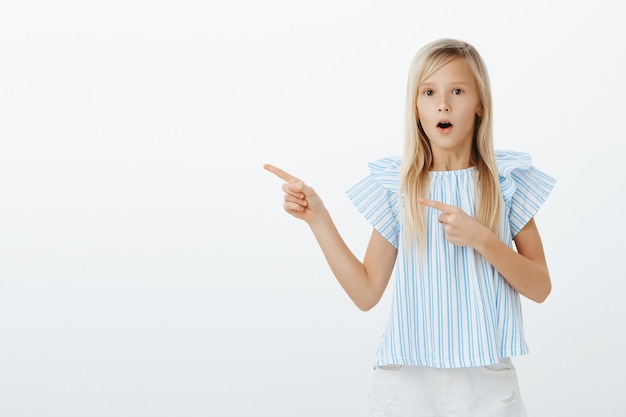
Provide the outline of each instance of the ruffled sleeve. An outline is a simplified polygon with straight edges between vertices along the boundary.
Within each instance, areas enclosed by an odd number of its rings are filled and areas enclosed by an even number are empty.
[[[552,191],[556,180],[552,177],[537,169],[531,165],[531,157],[527,153],[511,151],[496,151],[495,153],[500,185],[511,228],[512,236],[516,235],[538,211]]]
[[[397,157],[390,157],[377,160],[368,164],[370,172],[368,176],[347,190],[348,197],[359,211],[376,230],[395,247],[398,247],[400,223],[399,218],[399,203],[398,199],[399,189],[399,178],[401,159]]]

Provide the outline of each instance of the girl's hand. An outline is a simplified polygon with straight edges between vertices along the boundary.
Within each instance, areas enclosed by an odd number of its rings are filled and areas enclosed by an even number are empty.
[[[474,218],[470,216],[461,209],[457,207],[432,200],[420,198],[419,203],[433,208],[442,211],[439,217],[439,223],[443,224],[447,240],[455,245],[462,246],[467,246],[476,249],[479,243],[481,238],[488,229]]]
[[[321,214],[325,212],[325,208],[320,198],[312,188],[299,179],[286,172],[279,168],[269,164],[265,164],[263,168],[287,182],[281,187],[285,193],[283,207],[286,212],[297,218],[310,223]]]

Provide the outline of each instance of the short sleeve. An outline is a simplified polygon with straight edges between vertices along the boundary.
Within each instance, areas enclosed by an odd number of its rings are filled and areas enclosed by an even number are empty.
[[[522,152],[508,151],[496,151],[495,155],[502,195],[506,206],[511,228],[512,236],[516,235],[538,211],[550,194],[556,182],[554,178],[532,166],[530,155]]]
[[[396,157],[380,159],[369,164],[370,174],[365,178],[347,190],[348,197],[370,224],[397,249],[399,238],[399,203],[398,199],[399,191],[399,174],[401,159]]]

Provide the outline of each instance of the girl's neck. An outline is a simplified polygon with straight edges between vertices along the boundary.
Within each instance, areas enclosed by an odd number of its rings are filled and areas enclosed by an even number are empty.
[[[433,171],[446,171],[461,170],[469,168],[473,166],[470,155],[458,155],[447,153],[433,153],[433,161],[430,170]]]

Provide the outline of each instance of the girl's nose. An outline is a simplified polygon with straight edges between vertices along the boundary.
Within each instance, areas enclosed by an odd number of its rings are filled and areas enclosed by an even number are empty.
[[[439,113],[440,112],[449,112],[450,110],[450,109],[447,103],[441,102],[438,108]]]

